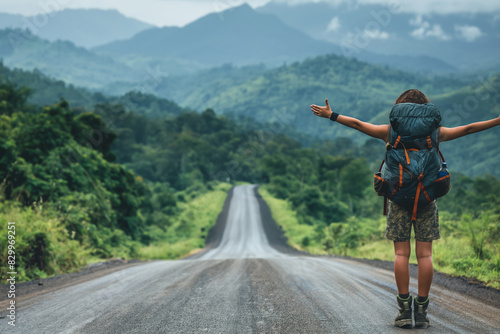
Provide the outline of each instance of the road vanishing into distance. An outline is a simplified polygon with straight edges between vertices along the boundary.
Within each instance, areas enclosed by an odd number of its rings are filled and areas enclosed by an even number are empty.
[[[335,258],[306,256],[295,252],[281,252],[272,247],[263,225],[270,222],[263,218],[261,201],[254,186],[237,186],[232,190],[223,214],[225,219],[218,246],[188,259],[172,261],[156,261],[123,269],[110,274],[35,297],[23,303],[17,311],[15,329],[7,325],[7,318],[0,319],[0,333],[52,333],[226,333],[231,334],[254,333],[407,333],[408,329],[393,328],[393,320],[397,313],[395,284],[392,272],[355,261]],[[425,333],[500,333],[500,309],[440,286],[433,286],[430,298],[429,317],[432,324]],[[411,290],[416,291],[416,282],[412,277]]]

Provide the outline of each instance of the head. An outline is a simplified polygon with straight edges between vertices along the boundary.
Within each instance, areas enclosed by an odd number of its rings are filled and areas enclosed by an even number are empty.
[[[413,103],[420,104],[431,103],[423,93],[416,89],[409,89],[401,94],[396,101],[395,104],[402,103]]]

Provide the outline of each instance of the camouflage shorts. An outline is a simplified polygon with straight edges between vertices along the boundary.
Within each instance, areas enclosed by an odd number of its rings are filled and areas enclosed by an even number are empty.
[[[412,216],[412,212],[389,200],[388,203],[386,232],[385,234],[386,238],[395,241],[409,241],[410,239],[412,226],[414,226],[415,238],[418,241],[430,242],[429,241],[440,239],[438,210],[437,205],[435,200],[427,206],[418,209],[417,214],[416,221],[412,223],[411,220]]]

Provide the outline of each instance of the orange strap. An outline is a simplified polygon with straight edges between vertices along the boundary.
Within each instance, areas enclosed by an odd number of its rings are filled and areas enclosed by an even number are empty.
[[[450,174],[448,174],[444,176],[435,180],[434,182],[438,182],[443,180],[447,178],[450,178]]]
[[[445,162],[444,156],[442,154],[440,150],[438,148],[438,152],[441,158],[442,162]]]
[[[404,143],[403,145],[404,149],[407,162],[408,166],[410,163],[410,159],[405,146],[404,147]]]
[[[424,176],[423,177],[423,173],[420,173],[419,178],[419,180],[416,193],[414,204],[412,217],[412,221],[416,221],[416,217],[418,205],[419,197],[420,197],[420,193],[423,188],[422,180]]]
[[[382,170],[383,164],[384,166],[385,161],[382,161],[381,166],[380,164],[379,172],[383,171]]]
[[[410,149],[407,150],[410,151],[417,151],[418,153],[419,150],[414,148],[410,148]]]
[[[403,167],[400,163],[399,165],[400,173],[399,183],[399,187],[402,187],[403,183]]]
[[[401,139],[401,136],[398,136],[393,147],[394,149],[397,148],[398,145]]]
[[[429,135],[427,138],[427,144],[429,149],[432,148],[432,143],[431,138]]]
[[[416,221],[416,217],[418,205],[419,195],[420,197],[420,192],[422,184],[423,183],[419,182],[417,188],[416,194],[413,211],[412,218],[411,220],[414,221]]]
[[[428,202],[429,203],[433,202],[432,201],[424,187],[423,185],[423,183],[421,187],[424,194]]]

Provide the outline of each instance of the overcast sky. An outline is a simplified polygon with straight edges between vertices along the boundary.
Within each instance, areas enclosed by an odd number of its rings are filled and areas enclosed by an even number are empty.
[[[241,4],[245,2],[255,8],[263,5],[270,0],[147,0],[1,0],[0,12],[30,15],[68,8],[85,8],[116,9],[126,16],[131,17],[159,26],[182,26],[206,14],[227,9]],[[442,13],[457,12],[487,12],[500,10],[500,0],[420,0],[416,1],[398,0],[360,0],[357,2],[368,3],[381,3],[385,4],[400,1],[404,4],[401,8],[407,12],[413,12],[422,14],[434,12]],[[308,2],[318,2],[318,0],[274,0],[281,2],[295,3]],[[326,2],[336,3],[348,0],[328,0]]]

